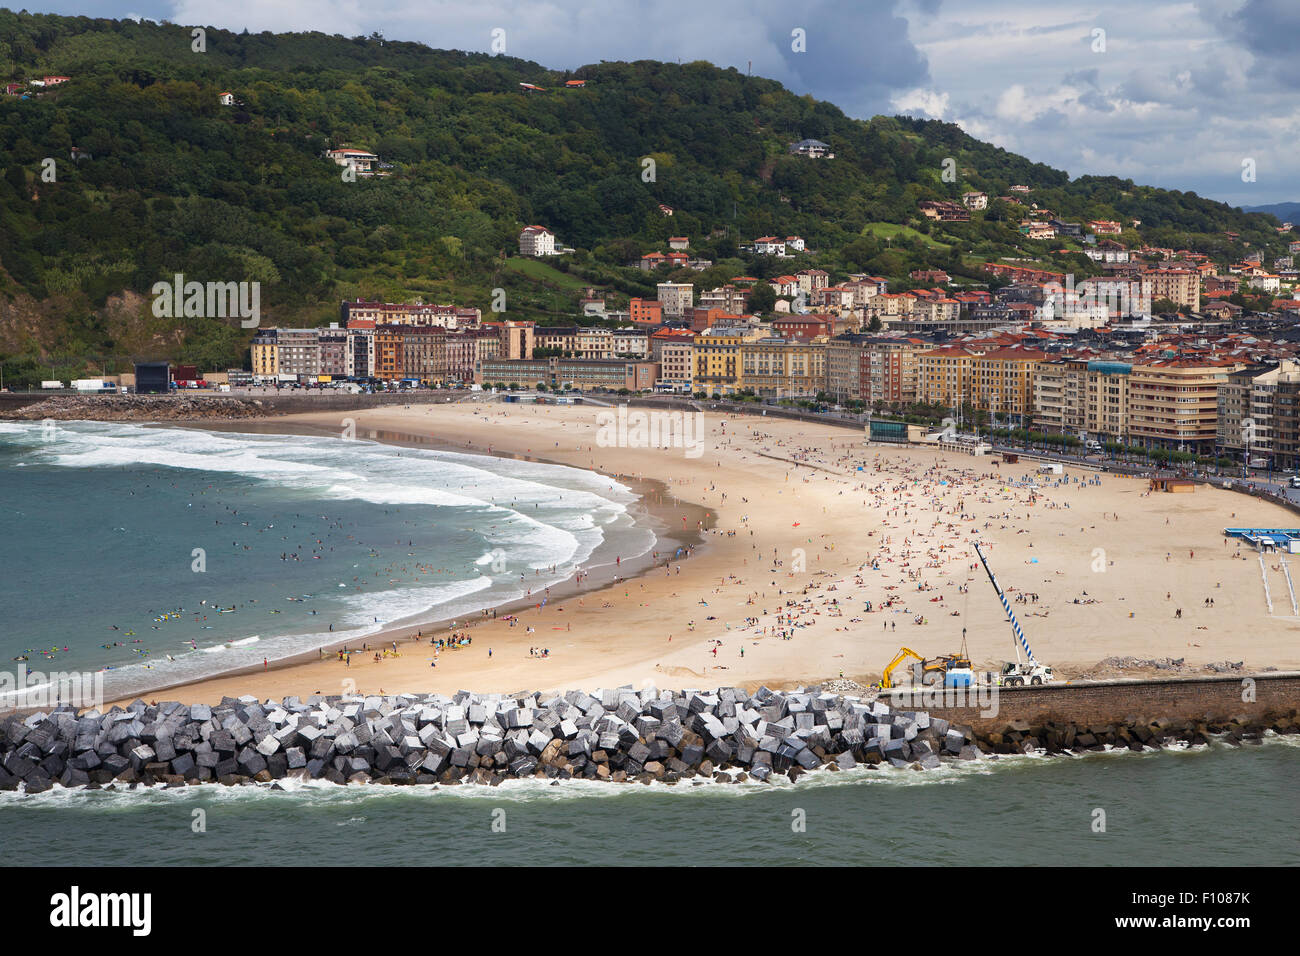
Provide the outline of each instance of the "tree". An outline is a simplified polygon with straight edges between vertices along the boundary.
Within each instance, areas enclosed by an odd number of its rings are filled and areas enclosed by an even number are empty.
[[[749,294],[747,305],[749,312],[757,314],[766,314],[771,312],[775,307],[776,296],[775,291],[769,283],[760,281],[754,285]]]

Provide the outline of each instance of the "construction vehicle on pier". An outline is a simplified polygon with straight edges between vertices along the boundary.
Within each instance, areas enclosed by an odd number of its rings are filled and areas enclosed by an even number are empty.
[[[1052,668],[1041,664],[1037,661],[1011,608],[1010,603],[989,566],[979,544],[975,543],[975,550],[998,597],[1007,616],[1013,632],[1013,643],[1016,653],[1016,662],[1005,661],[999,676],[999,684],[1008,686],[1040,685],[1052,682],[1054,678]],[[1020,654],[1023,647],[1027,660]]]
[[[895,686],[892,679],[892,672],[909,656],[924,665],[925,661],[919,654],[907,647],[902,647],[893,660],[884,668],[880,684],[881,689],[888,689]]]
[[[922,685],[967,686],[972,682],[971,662],[966,652],[964,632],[961,653],[945,655],[932,659],[926,659],[909,648],[903,647],[884,670],[880,684],[881,689],[888,689],[896,686],[891,675],[903,661],[910,657],[914,659],[913,670],[913,683]]]

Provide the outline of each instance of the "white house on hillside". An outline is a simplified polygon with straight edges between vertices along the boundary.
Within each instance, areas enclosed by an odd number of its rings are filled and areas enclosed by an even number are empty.
[[[372,172],[374,165],[379,159],[377,155],[364,150],[347,147],[343,147],[338,149],[326,150],[326,157],[331,159],[340,166],[352,168],[353,172],[367,174]]]
[[[523,229],[519,237],[520,255],[532,257],[556,255],[555,236],[551,231],[540,225],[529,225]]]

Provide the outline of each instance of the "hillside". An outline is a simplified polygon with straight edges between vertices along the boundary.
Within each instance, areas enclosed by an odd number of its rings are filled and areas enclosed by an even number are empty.
[[[192,52],[189,27],[0,11],[0,69],[6,81],[61,74],[72,79],[31,98],[0,97],[0,352],[9,379],[72,375],[86,364],[109,371],[131,356],[162,356],[217,368],[242,361],[250,331],[217,319],[156,319],[149,310],[152,283],[182,272],[188,279],[261,282],[262,325],[316,324],[337,318],[339,300],[354,297],[448,301],[488,308],[493,287],[507,290],[507,318],[570,319],[583,286],[596,283],[617,297],[652,294],[657,277],[627,267],[628,260],[682,234],[715,268],[673,276],[706,288],[737,274],[769,276],[790,264],[737,256],[737,242],[767,234],[803,235],[812,251],[805,262],[835,272],[864,271],[901,281],[914,268],[931,267],[979,281],[978,262],[1001,256],[1032,257],[1082,275],[1097,271],[1081,254],[1046,252],[1063,244],[1026,241],[1015,229],[1020,216],[998,201],[972,223],[929,223],[915,211],[919,199],[955,199],[972,188],[1001,196],[1013,183],[1033,187],[1031,199],[1066,219],[1140,220],[1141,231],[1120,238],[1232,256],[1249,246],[1281,250],[1274,221],[1195,196],[1108,177],[1069,178],[1067,174],[973,139],[953,125],[898,117],[851,120],[832,104],[794,95],[775,82],[702,63],[599,63],[568,73],[513,58],[445,51],[376,38],[207,32],[205,53]],[[526,223],[544,223],[577,252],[553,262],[565,275],[506,264]],[[367,148],[393,167],[387,177],[346,182],[322,151],[342,145]],[[809,160],[787,154],[787,144],[807,136],[831,143],[835,160]],[[45,158],[55,159],[56,182],[42,180]],[[945,158],[955,160],[956,182],[941,178]],[[221,106],[217,97],[228,90],[243,105]],[[643,180],[644,158],[655,161],[654,181]],[[519,83],[540,85],[546,91],[525,95]]]

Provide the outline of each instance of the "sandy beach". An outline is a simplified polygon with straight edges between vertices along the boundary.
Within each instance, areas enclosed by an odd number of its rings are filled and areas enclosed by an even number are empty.
[[[1219,661],[1244,661],[1247,668],[1300,668],[1300,625],[1279,555],[1260,556],[1222,535],[1225,525],[1296,526],[1296,516],[1277,505],[1203,485],[1190,494],[1149,493],[1147,481],[1067,467],[1064,477],[1035,475],[1035,463],[1008,464],[917,447],[865,446],[861,431],[765,417],[705,414],[703,452],[692,458],[681,448],[600,447],[594,407],[511,405],[482,402],[383,408],[349,413],[359,438],[409,436],[477,452],[521,455],[625,477],[658,479],[681,500],[701,504],[714,521],[696,554],[613,584],[475,626],[472,645],[438,653],[408,631],[373,636],[347,666],[336,657],[199,682],[161,693],[167,699],[208,702],[249,693],[260,698],[310,694],[549,690],[614,686],[700,687],[735,684],[787,687],[842,676],[870,684],[903,645],[926,657],[958,651],[966,627],[969,653],[977,669],[995,670],[1013,654],[1011,631],[971,544],[980,540],[1038,659],[1054,667],[1060,680],[1087,675],[1106,657],[1181,658],[1192,668]],[[280,418],[285,427],[343,428],[338,412]],[[372,651],[395,640],[399,651],[375,663]]]

